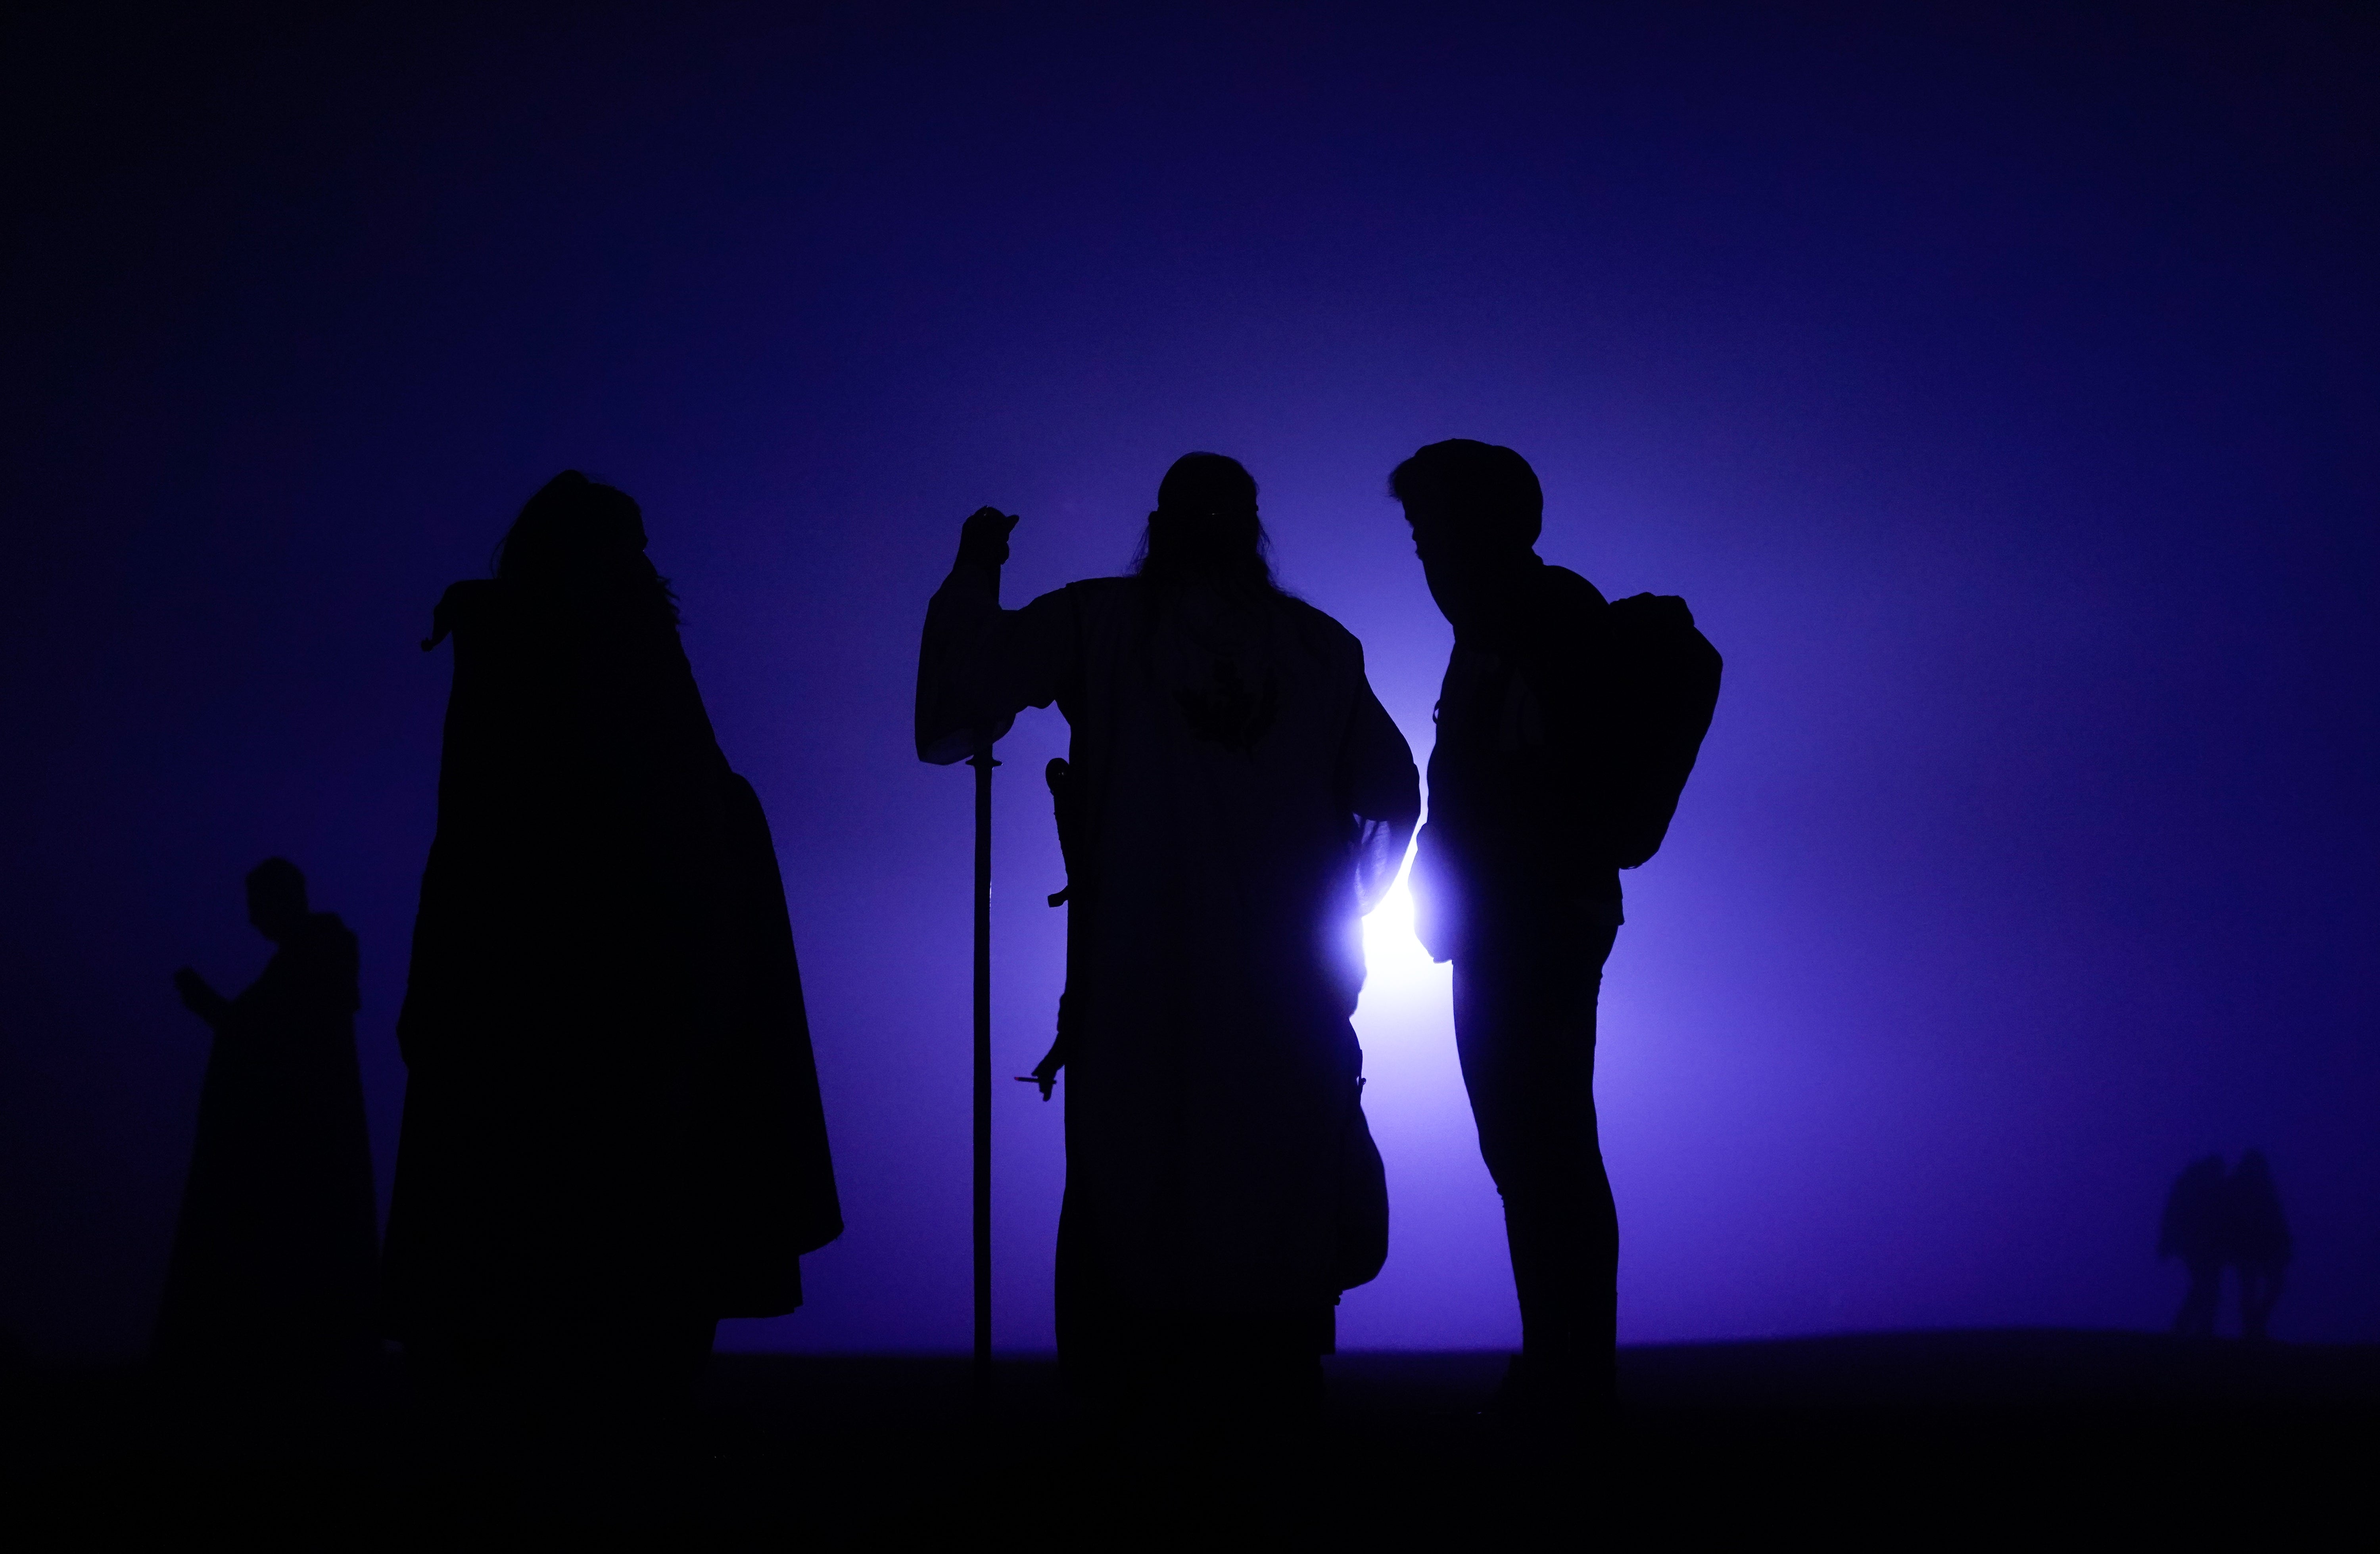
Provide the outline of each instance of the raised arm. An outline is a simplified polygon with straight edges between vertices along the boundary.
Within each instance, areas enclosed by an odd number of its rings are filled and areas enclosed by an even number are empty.
[[[1019,519],[986,506],[966,519],[955,565],[929,603],[920,650],[915,716],[916,745],[920,759],[937,764],[953,764],[1005,735],[1018,711],[1027,706],[1048,706],[1074,667],[1075,635],[1064,590],[1044,596],[1018,612],[999,607],[1000,572],[1008,556],[1008,535]]]
[[[212,1027],[219,1029],[231,1012],[231,1004],[194,969],[186,966],[174,973],[174,983],[184,1004]]]

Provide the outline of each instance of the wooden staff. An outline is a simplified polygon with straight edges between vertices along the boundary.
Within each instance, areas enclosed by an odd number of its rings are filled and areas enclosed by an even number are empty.
[[[991,1195],[990,942],[992,770],[997,764],[988,746],[980,747],[967,763],[975,769],[975,885],[973,1017],[973,1152],[974,1393],[978,1407],[989,1402],[991,1358]]]

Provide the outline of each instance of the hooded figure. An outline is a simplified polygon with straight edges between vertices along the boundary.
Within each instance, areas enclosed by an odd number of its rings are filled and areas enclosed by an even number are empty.
[[[455,584],[440,602],[428,649],[452,635],[455,659],[440,778],[438,824],[422,886],[398,1041],[410,1072],[386,1248],[386,1322],[412,1358],[486,1375],[536,1366],[536,1354],[613,1353],[628,1374],[698,1372],[718,1317],[783,1315],[801,1303],[798,1258],[842,1229],[783,886],[760,803],[722,755],[680,642],[674,600],[648,559],[639,509],[624,494],[570,470],[532,497],[504,542],[495,578]]]
[[[1394,878],[1420,806],[1410,749],[1367,686],[1359,642],[1333,620],[1275,588],[1263,555],[1254,481],[1235,460],[1193,453],[1166,475],[1135,576],[1081,581],[1005,612],[997,597],[1013,518],[987,507],[966,521],[957,564],[930,603],[921,651],[916,731],[921,759],[950,763],[991,746],[1023,708],[1058,702],[1073,731],[1061,801],[1069,863],[1068,985],[1059,1040],[1037,1076],[1067,1074],[1067,1179],[1059,1247],[1057,1334],[1072,1384],[1117,1402],[1162,1375],[1311,1396],[1341,1292],[1373,1278],[1386,1255],[1386,1189],[1360,1105],[1361,1055],[1350,1021],[1364,977],[1359,919]]]
[[[354,1038],[358,1004],[358,941],[335,915],[310,911],[304,877],[293,863],[272,857],[246,878],[249,920],[277,948],[261,976],[229,1000],[188,967],[174,979],[185,1003],[214,1031],[200,1105],[197,1135],[154,1343],[154,1359],[169,1377],[213,1389],[305,1386],[352,1377],[377,1348],[371,1324],[378,1220],[368,1132]]]

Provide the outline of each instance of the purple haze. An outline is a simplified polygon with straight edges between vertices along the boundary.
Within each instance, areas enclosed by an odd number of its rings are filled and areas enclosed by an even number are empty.
[[[594,469],[640,498],[724,747],[767,801],[785,868],[850,1232],[807,1263],[808,1308],[723,1333],[730,1347],[954,1349],[966,1342],[967,774],[917,763],[907,730],[917,625],[969,509],[1022,512],[1006,600],[1123,566],[1165,463],[1194,446],[1237,455],[1257,475],[1283,580],[1363,637],[1377,689],[1421,753],[1446,643],[1383,482],[1423,441],[1479,436],[1525,452],[1549,493],[1544,553],[1617,592],[1683,593],[1730,663],[1718,717],[1665,852],[1636,875],[1606,989],[1600,1096],[1624,1230],[1624,1340],[1995,1323],[2162,1324],[2181,1281],[2150,1256],[2165,1184],[2196,1152],[2268,1148],[2301,1246],[2278,1334],[2380,1339],[2380,1052],[2374,1050],[2375,252],[2374,24],[2312,7],[1192,7],[520,10],[499,22],[395,6],[341,24],[297,9],[26,33],[11,50],[18,185],[6,312],[7,921],[0,941],[0,1319],[40,1354],[133,1353],[154,1310],[205,1051],[166,978],[185,960],[236,987],[265,958],[239,915],[242,871],[285,853],[363,938],[363,1055],[385,1194],[404,1079],[391,1037],[432,798],[448,661],[414,650],[443,584],[480,572],[513,508],[561,467]],[[1384,921],[1362,1029],[1396,1217],[1389,1269],[1342,1308],[1348,1346],[1500,1345],[1516,1336],[1497,1212],[1453,1071],[1444,983]],[[1061,975],[1060,867],[1038,770],[1065,739],[1056,713],[1028,714],[1001,754],[996,1052],[1006,1074],[1042,1050]],[[1047,1347],[1062,1111],[1007,1083],[998,1097],[1000,1342]]]

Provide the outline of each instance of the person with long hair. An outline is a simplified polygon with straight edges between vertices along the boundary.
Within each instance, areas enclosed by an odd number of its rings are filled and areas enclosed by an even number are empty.
[[[801,1303],[799,1258],[842,1229],[783,886],[760,801],[722,755],[681,643],[674,598],[647,555],[641,510],[623,492],[566,470],[530,498],[502,543],[493,578],[455,584],[439,603],[427,650],[452,636],[455,662],[440,775],[437,829],[423,880],[398,1038],[409,1076],[386,1244],[385,1317],[428,1403],[456,1431],[507,1417],[529,1432],[481,1444],[502,1451],[543,1439],[603,1472],[607,1452],[686,1405],[721,1317],[781,1315]]]
[[[1350,1020],[1364,977],[1359,920],[1393,880],[1419,810],[1418,778],[1407,744],[1367,686],[1360,644],[1342,625],[1274,584],[1253,480],[1234,459],[1194,452],[1166,473],[1132,575],[1080,581],[1007,612],[997,597],[1014,517],[986,507],[965,521],[956,564],[929,605],[921,654],[915,734],[922,759],[952,763],[992,745],[1024,708],[1058,704],[1072,728],[1063,804],[1068,861],[1068,978],[1058,1042],[1037,1073],[1046,1087],[1065,1074],[1067,1172],[1058,1253],[1058,1333],[1062,1367],[1077,1391],[1114,1407],[1301,1406],[1317,1395],[1341,1293],[1375,1276],[1386,1254],[1387,1208],[1381,1168],[1360,1108],[1362,1058]]]

